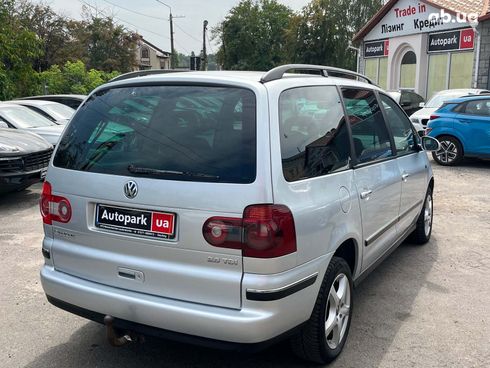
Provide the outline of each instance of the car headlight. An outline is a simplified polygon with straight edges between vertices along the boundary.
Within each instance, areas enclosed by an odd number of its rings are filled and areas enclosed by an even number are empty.
[[[17,152],[21,150],[17,147],[18,146],[4,144],[0,144],[0,152]]]

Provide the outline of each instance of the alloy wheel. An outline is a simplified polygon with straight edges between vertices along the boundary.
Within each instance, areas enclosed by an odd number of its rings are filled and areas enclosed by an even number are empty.
[[[458,153],[458,148],[455,143],[449,140],[444,140],[439,142],[441,147],[436,153],[437,158],[443,163],[449,164],[453,162],[458,156],[459,152]]]
[[[326,341],[330,349],[336,349],[341,344],[346,332],[350,315],[351,291],[350,282],[348,278],[345,274],[341,273],[336,278],[331,286],[326,306],[325,321],[325,329]]]
[[[429,236],[431,230],[432,224],[432,218],[433,208],[432,195],[428,194],[425,202],[424,211],[424,226],[425,236]]]

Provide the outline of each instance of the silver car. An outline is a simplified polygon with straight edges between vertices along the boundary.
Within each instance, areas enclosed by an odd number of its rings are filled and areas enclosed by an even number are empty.
[[[75,112],[75,109],[60,103],[51,101],[37,100],[32,100],[25,99],[19,100],[9,101],[9,103],[21,105],[26,107],[59,125],[66,125],[69,121]]]
[[[425,149],[436,150],[440,144],[432,137],[419,138],[403,110],[386,94],[373,84],[357,80],[365,77],[349,71],[313,65],[285,65],[266,72],[196,72],[136,77],[110,83],[95,90],[67,126],[49,167],[40,202],[45,234],[42,247],[45,263],[41,271],[42,285],[49,301],[60,308],[107,325],[109,341],[116,346],[135,339],[138,334],[152,334],[178,340],[226,348],[255,349],[282,338],[291,338],[293,350],[307,360],[323,363],[331,361],[341,352],[347,337],[353,311],[353,287],[406,238],[420,245],[429,241],[432,228],[432,197],[434,181]],[[286,73],[293,70],[319,74],[311,75]]]
[[[64,126],[58,125],[26,107],[15,104],[13,104],[6,102],[8,103],[0,103],[0,128],[6,128],[17,129],[34,133],[42,137],[54,146],[56,145],[63,131]]]

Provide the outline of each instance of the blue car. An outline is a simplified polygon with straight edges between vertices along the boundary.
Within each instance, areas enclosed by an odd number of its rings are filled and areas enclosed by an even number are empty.
[[[465,157],[473,157],[485,159],[490,159],[490,95],[480,95],[478,96],[470,96],[454,99],[448,101],[430,116],[430,120],[427,126],[426,134],[438,139],[441,144],[440,150],[432,153],[434,160],[441,165],[450,166],[456,165]]]

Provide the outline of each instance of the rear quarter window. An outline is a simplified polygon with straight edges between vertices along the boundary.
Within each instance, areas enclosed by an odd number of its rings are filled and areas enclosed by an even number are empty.
[[[90,98],[80,109],[69,126],[60,143],[53,165],[68,169],[117,175],[146,176],[163,179],[236,183],[252,183],[256,178],[256,107],[255,94],[250,90],[231,87],[197,86],[138,86],[105,90]]]
[[[283,174],[287,181],[295,181],[320,176],[347,169],[349,165],[350,155],[350,144],[340,96],[335,86],[313,86],[295,88],[284,91],[279,98],[280,138]]]

